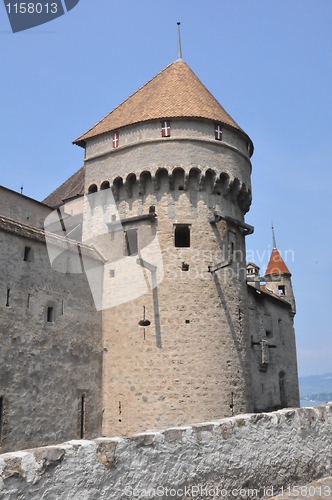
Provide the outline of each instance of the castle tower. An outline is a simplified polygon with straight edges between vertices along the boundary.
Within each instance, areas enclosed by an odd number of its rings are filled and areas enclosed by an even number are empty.
[[[292,315],[296,315],[296,308],[291,279],[291,274],[288,268],[276,247],[276,244],[273,225],[272,227],[273,241],[273,248],[265,275],[267,279],[267,287],[276,295],[290,303],[292,307]]]
[[[251,169],[252,141],[209,92],[183,60],[179,57],[78,139],[74,143],[85,148],[85,194],[102,194],[85,202],[83,234],[85,242],[92,242],[96,225],[103,228],[103,236],[93,243],[105,260],[103,279],[105,287],[111,287],[121,272],[127,273],[127,285],[136,297],[127,302],[122,299],[123,288],[114,286],[110,293],[114,298],[113,307],[103,308],[103,435],[124,435],[141,431],[210,420],[252,411],[254,407],[252,399],[245,254],[245,236],[249,231],[243,219],[251,204]],[[151,264],[143,252],[157,237],[162,259],[162,268]],[[136,278],[136,269],[144,272],[145,282],[139,286]],[[111,192],[116,203],[116,211],[108,206]],[[123,225],[121,230],[115,231],[119,219]],[[158,286],[152,282],[156,271]]]

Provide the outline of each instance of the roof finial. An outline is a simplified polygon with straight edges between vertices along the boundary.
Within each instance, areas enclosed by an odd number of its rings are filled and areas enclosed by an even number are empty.
[[[273,221],[271,221],[272,228],[273,244],[273,248],[276,249],[276,243],[274,230]]]
[[[180,29],[180,21],[177,22],[178,28],[178,57],[177,61],[182,61],[182,55],[181,46]]]
[[[21,196],[23,193],[23,182],[21,185]]]

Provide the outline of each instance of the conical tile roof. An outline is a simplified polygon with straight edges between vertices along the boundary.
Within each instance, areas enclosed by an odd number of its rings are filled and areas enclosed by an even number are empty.
[[[274,275],[287,275],[292,276],[281,256],[279,252],[276,248],[274,248],[271,255],[268,266],[266,271],[265,276]]]
[[[252,149],[252,141],[205,87],[186,63],[181,60],[169,65],[123,102],[87,132],[76,139],[73,143],[84,147],[86,140],[95,136],[120,129],[126,126],[141,122],[159,119],[184,118],[204,118],[227,125],[243,133],[249,141]]]

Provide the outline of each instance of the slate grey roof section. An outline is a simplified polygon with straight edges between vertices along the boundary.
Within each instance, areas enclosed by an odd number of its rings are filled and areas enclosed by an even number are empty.
[[[65,200],[72,199],[76,197],[84,195],[85,171],[85,167],[83,166],[75,173],[61,185],[48,196],[43,200],[43,203],[53,208],[57,208],[63,204]]]

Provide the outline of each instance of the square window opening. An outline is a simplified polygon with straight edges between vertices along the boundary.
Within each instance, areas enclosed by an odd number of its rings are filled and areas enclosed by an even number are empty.
[[[175,227],[175,247],[190,247],[190,227],[187,225],[179,225]]]
[[[281,296],[285,295],[285,286],[283,285],[279,285],[278,288],[278,292],[279,296]]]

